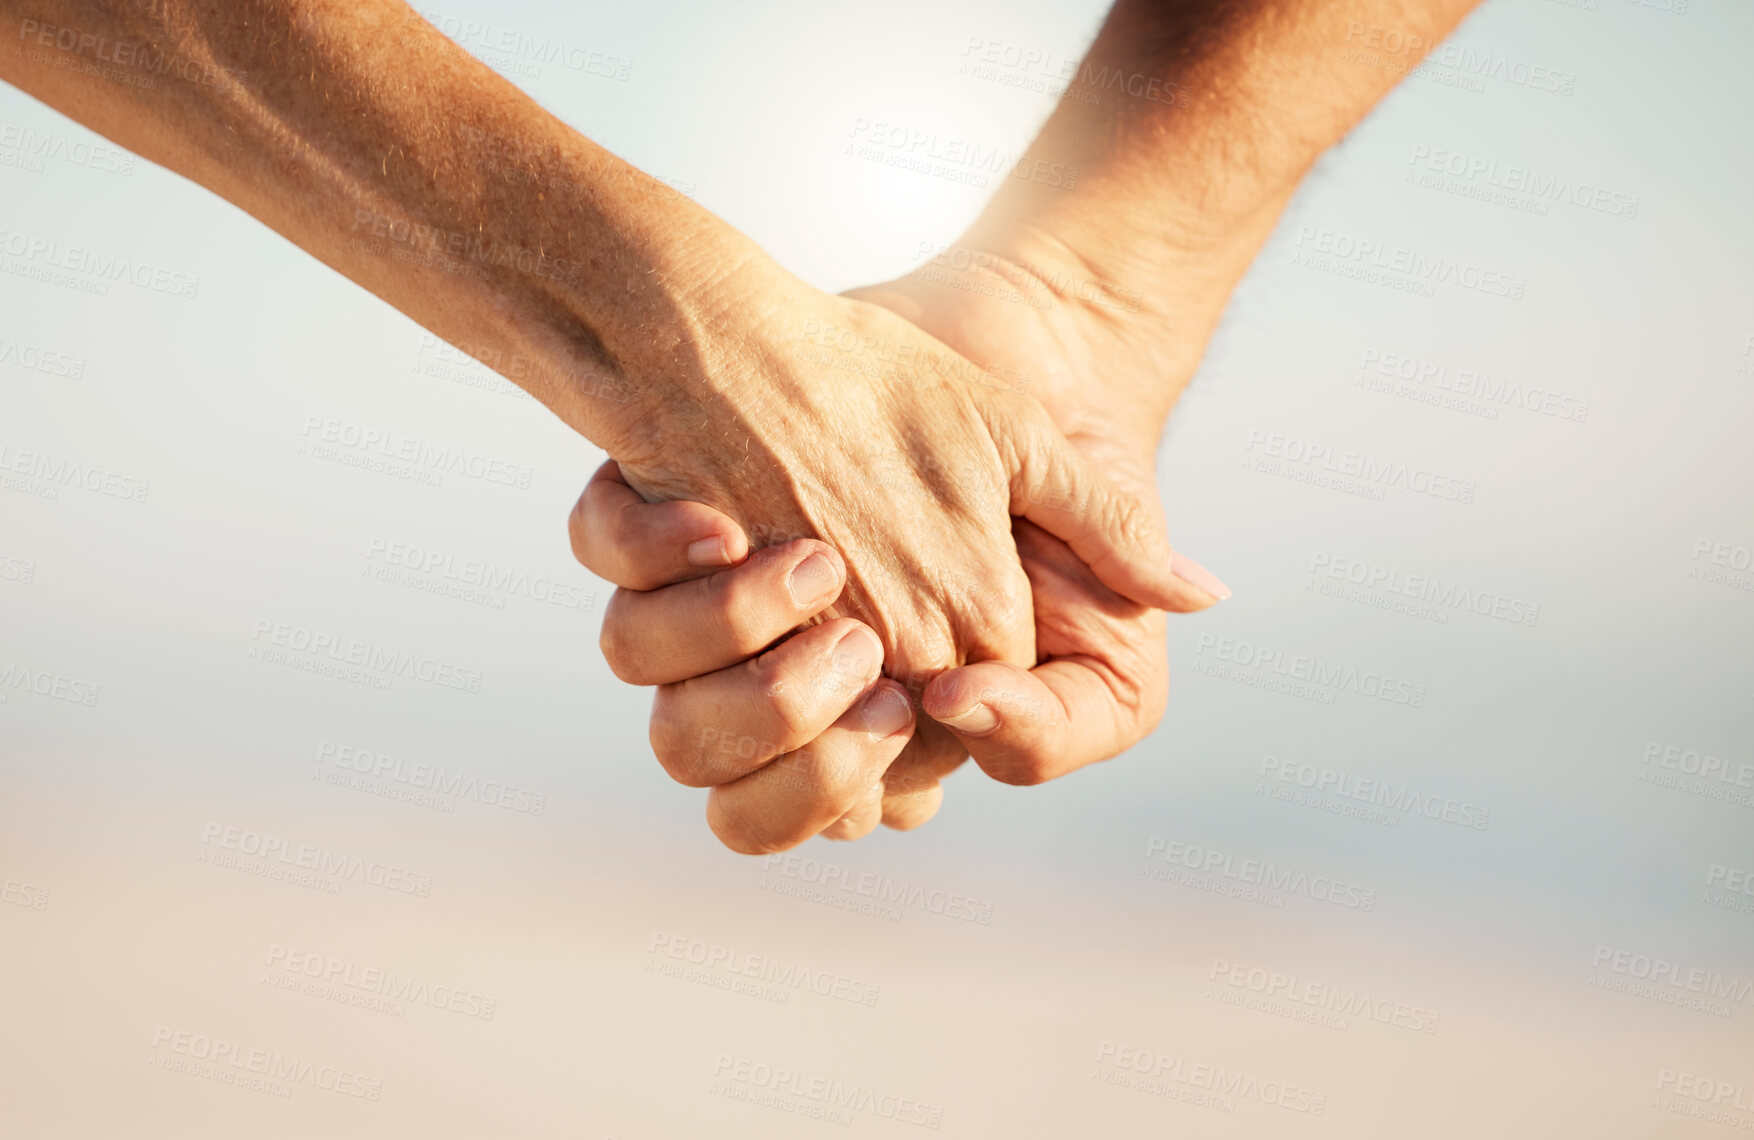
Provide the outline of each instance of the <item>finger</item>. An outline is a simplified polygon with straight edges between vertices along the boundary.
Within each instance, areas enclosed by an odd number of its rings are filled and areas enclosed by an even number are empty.
[[[818,540],[802,539],[753,552],[741,565],[703,577],[645,592],[618,590],[611,599],[601,629],[601,648],[615,675],[634,685],[669,684],[724,669],[758,653],[838,599],[845,581],[845,565],[837,551]]]
[[[779,756],[805,746],[836,722],[879,677],[883,647],[869,627],[846,617],[807,629],[763,654],[733,667],[659,688],[653,706],[650,737],[655,754],[672,778],[688,786],[715,786],[738,779]]]
[[[823,838],[836,841],[851,841],[863,838],[876,828],[881,821],[883,812],[884,784],[880,781],[873,784],[841,818],[820,833]]]
[[[943,789],[935,780],[925,787],[911,781],[902,785],[902,790],[891,794],[886,780],[886,789],[882,807],[882,821],[885,826],[895,830],[905,831],[917,828],[934,817],[942,805]]]
[[[913,830],[931,819],[941,807],[943,794],[940,781],[967,759],[966,747],[942,725],[927,717],[919,721],[912,741],[884,775],[883,824],[895,830]]]
[[[647,502],[626,483],[615,460],[608,460],[594,473],[570,514],[568,526],[573,552],[580,563],[606,581],[632,590],[647,590],[708,574],[714,570],[742,562],[748,551],[747,538],[737,522],[704,504],[689,501]]]
[[[1126,682],[1095,658],[1061,658],[1027,671],[1002,662],[983,662],[945,672],[928,684],[923,699],[924,710],[962,741],[982,769],[999,782],[1020,785],[1035,785],[1127,750],[1160,721],[1167,698],[1167,685],[1157,681],[1162,672],[1144,671],[1151,679],[1143,688]]]
[[[903,687],[891,680],[879,680],[827,730],[800,748],[731,783],[714,787],[708,798],[707,819],[714,832],[730,849],[746,854],[767,854],[788,849],[833,826],[867,798],[885,769],[908,741],[914,724],[912,703]]]
[[[1160,512],[1150,509],[1100,476],[1044,416],[1028,419],[1012,463],[1011,510],[1065,541],[1107,587],[1142,605],[1175,612],[1197,612],[1229,597],[1230,592],[1212,572],[1171,549]]]

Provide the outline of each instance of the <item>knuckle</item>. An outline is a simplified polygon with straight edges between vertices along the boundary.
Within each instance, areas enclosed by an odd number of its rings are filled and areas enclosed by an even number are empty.
[[[707,604],[707,620],[717,640],[736,656],[743,656],[760,651],[772,638],[763,636],[766,607],[760,593],[762,583],[748,575],[730,571],[712,575],[704,579]]]
[[[775,735],[786,749],[793,750],[808,742],[818,730],[813,702],[793,689],[769,694],[769,711]]]
[[[1111,505],[1107,513],[1112,517],[1114,533],[1119,535],[1125,549],[1136,552],[1152,551],[1158,543],[1159,531],[1154,518],[1142,505],[1127,495],[1115,494],[1110,496]]]
[[[644,504],[635,500],[621,503],[612,510],[607,511],[603,527],[603,537],[610,546],[617,550],[627,550],[637,543],[637,516],[634,508]]]
[[[810,741],[821,731],[820,716],[812,685],[789,667],[774,661],[774,655],[770,654],[751,662],[751,667],[759,684],[757,701],[762,719],[769,728],[769,735],[777,741],[782,751],[792,751]]]
[[[711,787],[717,782],[709,748],[711,743],[712,730],[695,731],[667,714],[660,704],[655,704],[649,731],[649,738],[654,754],[665,771],[675,782],[690,787]]]
[[[987,587],[969,591],[969,605],[980,628],[1001,637],[1007,646],[1021,645],[1033,649],[1035,629],[1032,592],[1028,580],[1017,565],[996,567],[986,578]]]
[[[942,801],[941,788],[935,784],[931,787],[896,795],[886,794],[883,803],[881,821],[888,828],[899,831],[909,831],[919,827],[928,821],[937,813]]]
[[[885,799],[899,799],[929,791],[939,785],[938,777],[920,773],[911,768],[898,764],[891,767],[884,775],[881,782],[882,793]]]
[[[858,798],[857,787],[861,766],[856,755],[843,755],[840,750],[816,745],[799,748],[774,761],[774,766],[782,766],[787,787],[813,815],[828,815],[837,817],[852,807]]]
[[[585,501],[581,499],[570,516],[568,530],[570,543],[575,559],[590,572],[619,587],[642,591],[653,589],[665,583],[642,565],[634,554],[638,548],[627,541],[611,527],[606,534],[602,523],[593,524],[588,517]]]
[[[720,797],[714,797],[709,803],[709,826],[724,845],[736,853],[747,855],[764,855],[782,852],[804,841],[808,836],[791,837],[769,831],[748,812],[735,807],[726,807]]]
[[[638,592],[648,592],[660,589],[670,584],[656,570],[631,559],[620,558],[608,572],[601,575],[619,587]]]
[[[645,553],[649,544],[644,541],[638,525],[640,517],[636,509],[644,504],[628,503],[613,513],[599,534],[586,540],[587,551],[599,565],[593,567],[599,575],[622,587],[642,592],[653,590],[668,584],[658,568],[650,564],[651,559]]]
[[[837,820],[817,834],[822,838],[833,841],[844,842],[856,840],[865,834],[864,821],[851,815],[847,815]]]
[[[571,549],[576,561],[590,569],[587,525],[585,520],[586,496],[582,494],[570,510],[567,521],[567,529]]]
[[[1045,757],[1036,754],[1025,753],[1006,755],[980,760],[981,769],[995,781],[1008,785],[1021,787],[1036,786],[1052,779],[1054,775],[1050,761]]]
[[[1170,683],[1166,646],[1156,642],[1139,647],[1135,655],[1121,659],[1125,663],[1108,677],[1109,689],[1114,701],[1113,724],[1113,743],[1099,759],[1107,759],[1133,746],[1158,727],[1167,712]]]
[[[1154,676],[1143,692],[1134,721],[1133,729],[1127,736],[1123,747],[1130,747],[1154,731],[1161,723],[1168,709],[1168,683],[1167,670],[1159,676]]]
[[[599,635],[599,647],[606,662],[614,675],[625,683],[640,686],[650,684],[644,664],[628,629],[630,618],[627,612],[626,594],[619,590],[611,597]]]

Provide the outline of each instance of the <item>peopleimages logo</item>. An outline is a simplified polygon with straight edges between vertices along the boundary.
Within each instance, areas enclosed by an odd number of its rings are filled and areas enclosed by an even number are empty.
[[[1327,1097],[1321,1092],[1204,1062],[1106,1040],[1099,1043],[1094,1078],[1104,1083],[1132,1087],[1149,1092],[1161,1091],[1149,1083],[1140,1083],[1138,1077],[1150,1083],[1159,1081],[1222,1097],[1228,1097],[1315,1116],[1324,1115]],[[1233,1104],[1195,1101],[1206,1106],[1234,1112]],[[1172,1099],[1186,1099],[1172,1091]]]
[[[488,483],[523,489],[530,488],[533,470],[530,466],[471,452],[464,448],[438,444],[403,435],[395,431],[374,428],[320,415],[306,415],[302,434],[306,441],[301,451],[316,445],[325,445],[385,460],[401,462],[432,473],[456,473]]]
[[[28,586],[34,582],[38,567],[33,560],[12,556],[0,556],[0,582],[15,582],[23,586]]]
[[[21,881],[0,877],[0,902],[40,911],[46,909],[51,891],[45,886],[35,886]]]
[[[1342,50],[1341,57],[1404,74],[1444,69],[1470,81],[1469,90],[1483,90],[1478,81],[1491,78],[1538,91],[1568,96],[1575,92],[1576,74],[1493,53],[1478,51],[1468,45],[1446,40],[1427,53],[1433,46],[1421,35],[1379,25],[1350,20],[1344,41],[1383,55],[1367,54],[1355,48]],[[1390,61],[1383,57],[1400,57],[1394,61],[1398,66],[1386,67]]]
[[[557,65],[579,73],[625,82],[630,78],[631,60],[569,42],[533,35],[516,28],[424,10],[417,10],[420,16],[458,44],[491,54],[504,56],[514,71],[535,78],[541,74],[535,65]]]
[[[1409,813],[1471,829],[1486,830],[1490,820],[1490,809],[1448,797],[1420,793],[1407,786],[1396,787],[1392,782],[1359,777],[1330,768],[1266,754],[1260,763],[1259,774],[1262,778],[1397,812]]]
[[[422,762],[410,762],[372,751],[323,740],[319,746],[317,761],[320,767],[325,765],[416,789],[502,808],[519,814],[544,815],[548,794],[517,787],[492,779],[486,780]]]
[[[816,889],[812,891],[789,890],[789,885],[764,878],[760,888],[778,894],[793,894],[813,899],[820,894],[824,901],[839,897],[863,898],[891,906],[915,908],[938,915],[988,926],[991,922],[992,904],[941,889],[894,879],[887,875],[870,872],[855,873],[846,866],[788,853],[768,855],[763,861],[764,876],[776,870],[785,878]]]
[[[1640,204],[1639,196],[1584,182],[1575,182],[1565,177],[1546,174],[1529,168],[1446,149],[1415,144],[1408,162],[1417,169],[1518,194],[1546,202],[1560,202],[1618,217],[1636,218]]]
[[[14,474],[21,480],[16,487],[8,485],[7,489],[21,490],[45,498],[58,499],[62,487],[70,487],[109,497],[137,503],[146,503],[151,486],[150,481],[32,450],[21,450],[0,441],[0,476],[10,484]]]
[[[415,544],[374,537],[368,541],[366,577],[501,609],[506,597],[523,597],[532,601],[585,612],[595,609],[596,593],[550,577]]]
[[[451,689],[479,694],[483,674],[477,670],[319,630],[314,631],[298,624],[259,619],[255,624],[250,655],[272,663],[350,679],[361,678],[375,687],[388,688],[395,677],[405,677]]]
[[[1540,605],[1488,591],[1476,591],[1453,581],[1444,583],[1429,575],[1405,574],[1400,570],[1341,555],[1318,551],[1313,553],[1308,572],[1316,579],[1305,589],[1368,602],[1372,591],[1381,591],[1383,595],[1425,604],[1424,608],[1386,606],[1382,608],[1405,608],[1406,612],[1423,617],[1435,611],[1446,623],[1449,610],[1468,610],[1478,615],[1514,624],[1535,626],[1540,614]],[[1362,588],[1357,599],[1337,592],[1319,579],[1324,577]]]
[[[355,248],[378,253],[366,242],[380,242],[399,259],[425,265],[448,266],[486,280],[489,269],[509,269],[534,276],[576,285],[580,279],[583,267],[579,261],[550,257],[546,253],[476,233],[454,230],[362,209],[355,211],[351,231]]]
[[[172,54],[149,45],[113,40],[103,34],[25,19],[20,22],[19,39],[24,45],[55,49],[65,54],[60,58],[36,51],[27,52],[33,59],[67,70],[73,70],[115,79],[150,90],[156,87],[156,78],[167,76],[225,92],[241,86],[249,73],[217,65],[207,59]]]
[[[200,278],[161,268],[125,257],[80,246],[66,246],[58,240],[0,229],[0,252],[23,261],[84,276],[95,282],[122,282],[139,288],[194,300],[200,289]]]
[[[15,662],[7,662],[0,670],[0,703],[7,703],[9,691],[27,692],[43,697],[88,707],[97,704],[101,689],[97,684],[55,672],[32,668]]]
[[[1696,541],[1687,574],[1690,578],[1746,591],[1754,591],[1754,548],[1739,543],[1701,538]]]
[[[1657,767],[1686,776],[1739,788],[1754,788],[1754,766],[1745,761],[1730,762],[1717,755],[1647,740],[1642,760],[1644,765]]]
[[[1075,102],[1100,104],[1105,94],[1130,97],[1164,104],[1187,103],[1192,96],[1180,84],[1141,71],[1084,63],[1080,69],[1079,59],[979,36],[969,36],[957,73]]]
[[[1325,875],[1311,876],[1302,871],[1251,858],[1239,858],[1232,853],[1209,847],[1152,836],[1148,839],[1145,854],[1148,862],[1155,859],[1172,867],[1217,876],[1240,883],[1361,911],[1373,911],[1377,900],[1377,891]]]
[[[655,931],[650,939],[648,969],[657,968],[657,972],[730,989],[739,988],[740,979],[752,980],[745,992],[783,1002],[788,1000],[792,992],[803,990],[855,1004],[876,1006],[882,989],[878,985],[836,973],[788,963],[766,954],[756,954],[682,934]],[[698,968],[698,975],[684,972],[684,965]]]
[[[1075,188],[1080,168],[1014,153],[1002,148],[942,135],[936,132],[859,117],[854,121],[846,154],[885,165],[981,187],[989,185],[988,176],[1007,176],[1067,190]]]
[[[708,1091],[732,1099],[747,1100],[790,1113],[833,1120],[843,1125],[850,1124],[852,1111],[883,1119],[938,1130],[942,1125],[943,1107],[879,1091],[746,1058],[719,1054],[713,1069],[714,1084]]]
[[[1271,474],[1282,474],[1287,471],[1332,475],[1376,492],[1368,497],[1381,499],[1381,488],[1398,488],[1449,501],[1472,505],[1478,487],[1475,481],[1392,460],[1381,459],[1361,452],[1254,428],[1245,442],[1244,466]],[[1316,481],[1299,477],[1295,481]]]
[[[1687,1071],[1664,1068],[1659,1071],[1657,1086],[1659,1091],[1672,1093],[1710,1106],[1731,1108],[1746,1113],[1754,1113],[1754,1091],[1747,1083],[1722,1080]],[[1745,1125],[1738,1121],[1719,1117],[1719,1122],[1735,1124],[1740,1127],[1754,1126],[1754,1120]]]
[[[1398,381],[1419,386],[1408,391],[1429,387],[1433,393],[1441,392],[1445,400],[1453,399],[1457,410],[1471,411],[1496,420],[1498,408],[1509,407],[1581,424],[1588,420],[1590,401],[1536,387],[1527,387],[1516,381],[1494,378],[1477,369],[1454,368],[1450,365],[1373,347],[1365,348],[1358,366],[1364,386],[1393,391],[1393,385],[1379,387],[1385,381]]]
[[[126,176],[133,172],[136,160],[133,154],[99,142],[69,138],[54,132],[41,132],[29,126],[12,123],[0,123],[0,149],[10,150],[35,160],[53,159],[103,172]]]
[[[822,349],[834,349],[836,357],[818,353],[812,362],[889,381],[932,388],[946,382],[957,382],[1022,391],[1028,387],[1028,376],[1010,368],[985,369],[952,352],[941,352],[912,342],[893,342],[889,338],[806,318],[801,324],[800,339]]]
[[[909,275],[919,278],[933,268],[954,272],[922,277],[954,288],[981,293],[1042,310],[1052,307],[1055,298],[1073,300],[1119,311],[1138,312],[1143,304],[1139,292],[1106,281],[1076,277],[1064,271],[1001,258],[985,251],[964,246],[920,241],[915,256],[926,261]],[[956,275],[984,272],[1003,278],[1010,293],[972,286]],[[1031,295],[1023,295],[1024,288],[1031,289]]]
[[[235,1042],[162,1025],[156,1026],[152,1044],[154,1052],[149,1059],[149,1065],[229,1083],[242,1083],[253,1080],[305,1086],[374,1102],[381,1098],[383,1079],[360,1074],[332,1065],[321,1064],[259,1048],[247,1048]],[[159,1057],[158,1051],[167,1049],[172,1057]],[[288,1096],[290,1091],[264,1089]]]
[[[420,335],[415,352],[416,373],[525,400],[535,399],[526,388],[553,390],[562,387],[571,392],[622,405],[632,404],[636,394],[631,385],[603,371],[540,360],[506,348],[458,341],[453,344],[430,334]]]
[[[1436,255],[1327,228],[1304,226],[1299,229],[1295,247],[1361,267],[1400,275],[1411,282],[1426,285],[1446,284],[1512,300],[1522,300],[1526,291],[1526,278],[1448,257]]]
[[[1708,868],[1705,877],[1706,889],[1702,894],[1701,901],[1705,904],[1747,915],[1754,915],[1754,874],[1744,869],[1713,862]]]
[[[0,336],[0,364],[9,364],[55,377],[76,380],[84,378],[86,363],[85,358]]]
[[[1738,892],[1754,897],[1754,875],[1746,870],[1713,863],[1708,869],[1706,878],[1707,886],[1717,886],[1729,892]]]
[[[1196,662],[1197,671],[1268,688],[1279,687],[1269,682],[1281,679],[1294,690],[1310,690],[1324,698],[1322,703],[1333,703],[1333,692],[1346,691],[1413,708],[1423,708],[1428,692],[1428,687],[1372,670],[1365,670],[1238,639],[1202,634],[1196,644],[1196,658],[1211,652],[1216,663],[1226,663],[1236,669],[1203,670]]]
[[[301,992],[349,1004],[376,1008],[386,1006],[400,1017],[400,1002],[425,1006],[483,1020],[493,1020],[498,999],[461,986],[436,984],[381,968],[360,966],[352,961],[276,944],[269,947],[267,966],[279,973],[280,988],[302,987]]]
[[[1260,996],[1421,1033],[1436,1034],[1442,1015],[1426,1008],[1375,997],[1366,991],[1347,990],[1248,964],[1214,958],[1208,980],[1230,988]]]
[[[349,880],[399,893],[430,897],[433,877],[381,860],[368,860],[308,843],[293,843],[281,837],[209,821],[203,828],[202,845],[253,858],[270,867],[278,865],[338,880]],[[224,858],[202,860],[220,865],[230,865]]]
[[[1588,981],[1592,985],[1726,1017],[1730,1015],[1732,1005],[1754,1005],[1754,982],[1698,967],[1690,967],[1658,956],[1604,946],[1596,946],[1591,965],[1601,973],[1592,973]]]

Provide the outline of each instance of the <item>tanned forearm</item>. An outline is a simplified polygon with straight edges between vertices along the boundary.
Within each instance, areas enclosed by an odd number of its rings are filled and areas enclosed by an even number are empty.
[[[190,178],[249,212],[332,267],[527,388],[577,430],[614,454],[623,454],[665,393],[657,387],[675,353],[689,351],[689,331],[711,321],[713,284],[754,250],[731,230],[564,125],[395,0],[0,0],[0,77],[122,145]]]
[[[1009,179],[968,235],[965,244],[1013,258],[1024,265],[1069,263],[1078,279],[1095,282],[1128,305],[1108,305],[1102,315],[1137,306],[1157,328],[1183,334],[1172,360],[1160,360],[1126,397],[1127,406],[1161,425],[1204,346],[1203,330],[1210,328],[1300,180],[1324,151],[1344,136],[1424,53],[1446,36],[1478,0],[1119,0],[1027,157],[1078,171],[1075,190],[1021,178]],[[1357,50],[1370,46],[1371,29],[1387,30],[1404,50],[1405,67],[1391,70],[1356,63]]]

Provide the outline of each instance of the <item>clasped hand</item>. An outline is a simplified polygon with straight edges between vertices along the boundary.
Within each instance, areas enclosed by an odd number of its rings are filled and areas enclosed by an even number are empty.
[[[585,566],[619,587],[605,615],[601,645],[615,674],[634,685],[657,685],[650,742],[665,770],[682,784],[709,787],[708,823],[726,845],[745,854],[784,850],[814,835],[858,839],[879,823],[911,829],[938,810],[942,778],[971,754],[989,775],[1012,784],[1036,783],[1123,751],[1157,724],[1167,697],[1163,610],[1196,611],[1225,596],[1222,586],[1168,546],[1151,476],[1152,440],[1125,430],[1126,407],[1102,411],[1069,314],[933,288],[913,278],[834,298],[777,275],[767,290],[751,291],[723,319],[741,331],[732,349],[685,362],[714,378],[705,395],[654,431],[650,446],[606,462],[582,493],[568,525],[575,554]]]

